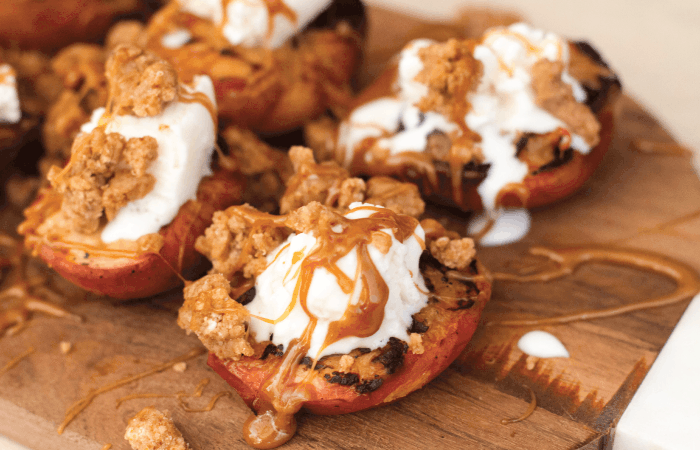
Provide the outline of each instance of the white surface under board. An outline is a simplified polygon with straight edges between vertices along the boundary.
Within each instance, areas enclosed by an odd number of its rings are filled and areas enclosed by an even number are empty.
[[[700,371],[700,294],[692,301],[655,361],[617,425],[612,450],[698,450],[697,428],[700,422],[700,385],[697,381],[697,375]]]
[[[28,448],[14,442],[0,435],[0,450],[29,450]]]

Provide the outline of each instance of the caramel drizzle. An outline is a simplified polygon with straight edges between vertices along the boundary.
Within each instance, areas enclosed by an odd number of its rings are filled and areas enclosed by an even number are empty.
[[[103,446],[101,450],[110,450],[112,448],[112,444],[108,443]]]
[[[183,263],[186,242],[192,228],[187,225],[185,235],[180,238],[180,245],[178,249],[178,270],[171,265],[160,252],[162,245],[153,243],[153,240],[135,241],[141,247],[137,249],[127,249],[113,248],[101,241],[99,245],[91,244],[69,240],[58,234],[50,235],[40,233],[38,229],[41,224],[60,209],[61,195],[52,190],[42,190],[40,194],[40,199],[25,210],[25,220],[18,228],[18,232],[25,236],[25,244],[32,252],[35,257],[38,253],[41,244],[45,244],[55,250],[61,250],[67,253],[77,251],[96,256],[111,258],[122,258],[135,259],[150,254],[156,255],[186,286],[188,282],[181,274]],[[197,211],[192,217],[190,224],[200,219],[199,213],[203,207],[202,202],[196,201]],[[4,262],[0,258],[0,265]]]
[[[205,407],[201,408],[192,408],[187,405],[182,399],[183,398],[178,398],[181,407],[187,412],[208,412],[212,410],[216,404],[219,399],[225,396],[231,397],[231,391],[221,391],[213,396],[209,403]]]
[[[321,351],[330,345],[348,336],[368,337],[377,332],[383,320],[384,309],[389,293],[387,285],[370,258],[367,247],[372,241],[372,234],[385,229],[391,229],[396,239],[401,242],[413,235],[418,222],[412,217],[398,215],[387,209],[371,206],[362,206],[349,211],[368,210],[374,211],[368,218],[350,219],[335,214],[334,220],[319,221],[317,244],[300,263],[299,273],[290,304],[282,316],[273,320],[277,322],[284,319],[298,303],[309,318],[309,322],[299,339],[292,340],[283,357],[264,383],[259,397],[253,403],[258,415],[252,415],[245,423],[243,432],[247,442],[257,448],[272,448],[282,444],[293,436],[296,425],[294,415],[309,398],[310,394],[306,388],[307,379],[296,381],[300,361],[308,352],[318,318],[312,314],[307,305],[307,296],[315,270],[322,267],[335,276],[343,293],[350,294],[361,285],[361,292],[356,305],[349,305],[341,319],[330,324]],[[357,253],[358,265],[354,279],[347,276],[337,267],[337,261],[355,248]],[[337,234],[332,228],[340,224],[344,230]]]
[[[537,406],[537,401],[536,396],[533,390],[528,387],[530,395],[531,400],[529,405],[526,411],[520,416],[516,418],[505,418],[501,420],[501,425],[507,425],[513,423],[517,423],[525,420],[530,417],[535,410]]]
[[[167,362],[140,373],[126,377],[96,389],[91,390],[83,399],[77,401],[67,409],[64,420],[59,426],[57,430],[58,434],[62,434],[65,429],[77,416],[81,412],[90,405],[95,398],[102,394],[121,387],[143,378],[162,372],[170,368],[177,363],[187,361],[206,353],[206,348],[196,348],[185,354]]]
[[[580,312],[542,319],[510,320],[489,322],[485,325],[514,326],[534,326],[551,325],[618,316],[632,312],[668,306],[682,302],[700,292],[700,276],[691,268],[683,264],[659,255],[628,250],[599,248],[593,247],[565,249],[556,251],[542,247],[533,247],[528,252],[533,255],[545,257],[556,264],[557,268],[530,275],[520,275],[505,273],[493,273],[494,280],[511,281],[524,283],[531,282],[546,282],[572,274],[579,265],[596,261],[625,265],[654,272],[668,277],[675,281],[678,287],[672,293],[649,300],[615,307]]]
[[[292,23],[296,24],[298,20],[296,12],[291,8],[282,0],[264,0],[268,10],[268,31],[267,38],[271,38],[274,28],[274,22],[275,16],[279,14],[287,18]]]
[[[202,408],[192,408],[183,400],[186,398],[200,398],[202,395],[205,387],[209,384],[210,380],[208,379],[202,379],[192,394],[187,394],[182,391],[174,394],[167,394],[147,393],[133,394],[117,399],[116,408],[118,408],[126,401],[135,399],[154,398],[173,398],[177,399],[180,406],[185,412],[208,412],[212,410],[219,399],[224,396],[229,396],[232,394],[228,391],[223,391],[215,394],[206,406]]]
[[[27,324],[32,312],[41,312],[59,318],[67,318],[78,322],[83,321],[81,317],[73,314],[42,297],[58,297],[58,295],[45,285],[48,280],[42,276],[27,278],[28,255],[25,254],[22,242],[4,234],[0,234],[0,247],[10,251],[10,254],[2,259],[2,265],[12,267],[5,282],[8,287],[0,291],[0,337],[4,334],[13,335],[22,330]]]
[[[173,394],[140,393],[128,395],[120,398],[116,401],[116,408],[118,408],[126,401],[135,399],[152,398],[177,398],[178,400],[184,397],[191,398],[198,398],[202,396],[204,388],[209,384],[210,380],[208,379],[202,379],[195,388],[194,392],[191,394],[187,394],[181,391],[177,393]]]
[[[653,140],[637,138],[632,140],[630,148],[638,153],[647,154],[653,154],[671,156],[685,156],[692,155],[692,151],[685,147],[675,142],[661,142]]]
[[[181,83],[180,86],[178,98],[173,101],[185,103],[199,103],[207,109],[212,119],[214,125],[215,135],[218,129],[218,116],[217,109],[209,96],[202,92],[196,91],[193,88],[186,84]]]
[[[0,369],[0,377],[17,365],[21,361],[35,352],[34,347],[30,347],[22,353],[18,355],[13,358]]]
[[[500,27],[489,30],[485,33],[482,39],[482,45],[488,45],[488,42],[492,40],[492,38],[503,37],[507,36],[512,37],[520,41],[526,49],[528,55],[540,56],[543,52],[533,45],[531,41],[526,37],[507,28]],[[506,64],[499,58],[497,59],[502,70],[506,71],[512,78],[514,69]],[[557,48],[557,59],[561,60],[563,56],[563,47],[560,41],[556,40]]]
[[[671,220],[649,228],[642,228],[635,234],[631,236],[617,240],[612,241],[612,243],[618,243],[626,242],[642,235],[657,234],[662,234],[674,236],[677,235],[693,240],[697,240],[697,238],[692,238],[674,230],[677,226],[696,219],[700,218],[700,209]]]
[[[519,183],[509,183],[502,187],[498,193],[495,202],[496,206],[503,206],[505,198],[510,195],[517,197],[520,203],[519,207],[526,207],[528,203],[530,195],[530,191],[523,182]]]

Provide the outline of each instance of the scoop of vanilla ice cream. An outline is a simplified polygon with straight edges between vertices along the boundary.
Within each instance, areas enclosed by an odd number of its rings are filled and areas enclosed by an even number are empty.
[[[187,200],[195,199],[198,186],[203,177],[211,174],[211,161],[216,139],[216,126],[208,108],[198,102],[186,102],[174,101],[167,105],[161,114],[151,117],[139,117],[128,115],[111,117],[106,126],[106,132],[120,134],[127,139],[148,136],[155,138],[158,144],[158,155],[147,171],[156,178],[153,189],[142,198],[130,202],[119,210],[114,219],[107,224],[100,237],[106,244],[121,239],[135,240],[147,234],[155,233],[174,219],[180,208]],[[195,76],[192,91],[204,93],[216,106],[213,85],[208,76]],[[93,111],[91,121],[82,126],[81,131],[88,133],[96,127],[104,113],[104,107]]]
[[[21,118],[21,114],[20,103],[18,94],[16,77],[14,69],[9,64],[2,64],[0,67],[0,123],[10,124],[14,124],[19,122]]]
[[[368,252],[374,264],[389,288],[389,297],[385,306],[383,322],[376,333],[368,337],[346,337],[322,349],[330,324],[341,319],[348,306],[357,303],[362,287],[361,279],[357,273],[358,260],[355,248],[338,260],[337,267],[356,282],[352,293],[346,295],[340,287],[335,276],[322,267],[314,271],[306,302],[309,312],[318,319],[312,336],[308,356],[319,357],[331,354],[344,354],[361,347],[374,349],[385,346],[391,336],[408,342],[408,329],[412,323],[412,316],[426,306],[428,301],[427,290],[418,266],[425,234],[421,226],[417,225],[413,235],[400,243],[389,229],[382,230],[392,237],[392,245],[385,255],[372,244],[368,244]],[[291,304],[302,261],[316,248],[317,235],[301,233],[292,235],[268,256],[268,267],[256,279],[256,296],[246,307],[252,315],[271,320],[279,319]],[[291,340],[299,338],[310,321],[298,300],[287,317],[275,324],[268,323],[255,317],[251,318],[250,329],[258,341],[271,339],[273,343],[288,348]],[[353,203],[345,217],[355,219],[370,217],[378,206]]]
[[[251,47],[261,47],[278,48],[314,19],[330,4],[332,0],[285,0],[284,4],[296,14],[296,20],[292,20],[282,13],[276,13],[270,22],[268,5],[265,0],[232,0],[224,2],[220,0],[179,0],[182,10],[211,21],[220,26],[225,37],[234,45],[243,45]],[[268,29],[272,24],[272,30]]]

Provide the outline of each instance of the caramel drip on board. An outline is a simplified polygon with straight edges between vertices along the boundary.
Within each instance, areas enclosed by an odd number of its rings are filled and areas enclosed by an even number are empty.
[[[108,443],[103,446],[101,450],[110,450],[112,448],[112,444],[110,444]]]
[[[192,408],[183,400],[186,398],[201,398],[205,387],[209,384],[210,380],[208,379],[204,379],[199,382],[192,394],[187,394],[183,392],[180,392],[173,394],[144,393],[127,395],[118,399],[115,407],[118,408],[126,401],[137,399],[154,398],[173,398],[177,399],[180,406],[185,412],[207,412],[212,410],[219,399],[224,396],[229,396],[232,394],[228,391],[223,391],[215,394],[205,407],[201,408]]]
[[[530,387],[529,390],[531,400],[529,405],[526,411],[520,416],[516,418],[507,419],[505,418],[501,420],[501,425],[507,425],[513,423],[517,423],[525,420],[532,415],[535,410],[537,406],[537,401],[536,396],[534,392]]]
[[[692,240],[697,240],[697,238],[684,235],[674,230],[676,226],[689,222],[696,219],[700,218],[700,209],[699,209],[674,219],[662,223],[649,228],[643,228],[637,231],[634,235],[627,237],[611,241],[612,244],[618,244],[629,241],[639,236],[653,234],[661,234],[673,236],[680,236]]]
[[[294,415],[311,396],[304,379],[297,381],[297,373],[301,359],[307,355],[318,319],[308,308],[307,297],[315,269],[324,268],[336,277],[338,284],[345,294],[350,294],[360,286],[361,291],[356,305],[349,305],[341,319],[330,324],[321,350],[345,337],[352,336],[364,337],[373,335],[381,326],[389,293],[386,283],[370,258],[367,247],[372,241],[372,234],[385,229],[391,229],[396,239],[401,242],[413,235],[418,222],[412,217],[398,215],[387,209],[371,206],[362,206],[349,211],[367,210],[374,211],[368,218],[350,219],[336,214],[332,220],[321,220],[318,225],[318,234],[315,246],[300,263],[300,267],[291,302],[284,314],[279,318],[274,319],[273,323],[284,319],[298,303],[310,319],[300,338],[292,341],[270,376],[263,383],[259,396],[254,400],[254,408],[257,413],[250,416],[244,425],[243,433],[247,443],[256,448],[274,448],[288,441],[294,434],[296,427]],[[337,266],[338,261],[354,249],[357,253],[358,264],[354,279],[350,279]],[[332,228],[341,225],[343,230],[337,234]]]
[[[630,148],[638,153],[671,156],[688,156],[692,155],[692,151],[685,147],[675,142],[662,142],[646,139],[638,138],[632,140]]]
[[[213,396],[212,398],[206,406],[202,408],[192,408],[183,401],[182,397],[177,397],[181,407],[187,412],[208,412],[212,410],[216,404],[219,399],[225,396],[231,396],[231,391],[221,391]]]
[[[64,420],[57,429],[57,434],[62,434],[66,427],[86,408],[90,405],[95,398],[102,394],[121,387],[143,378],[162,372],[167,369],[180,362],[184,362],[197,357],[207,352],[205,348],[196,348],[185,354],[167,362],[140,373],[126,377],[96,389],[91,390],[85,397],[77,401],[67,409]]]
[[[7,372],[17,365],[21,361],[35,352],[34,347],[30,347],[22,353],[18,355],[13,358],[0,369],[0,376],[4,375]]]
[[[198,384],[192,394],[187,394],[183,392],[179,392],[174,394],[141,393],[128,395],[117,399],[115,408],[119,408],[125,401],[136,399],[151,398],[175,398],[179,399],[184,398],[198,398],[202,396],[204,388],[209,384],[210,380],[208,379],[203,379]]]
[[[41,297],[53,297],[58,296],[52,290],[45,286],[47,279],[41,275],[30,280],[27,276],[27,266],[29,257],[25,254],[22,242],[4,234],[0,234],[0,246],[11,253],[3,259],[3,265],[12,267],[4,283],[5,288],[0,291],[0,338],[4,334],[11,335],[15,334],[25,327],[32,312],[41,312],[59,318],[67,318],[79,322],[83,319],[73,314],[63,308]]]
[[[638,251],[597,247],[589,247],[554,250],[541,247],[532,247],[528,252],[533,255],[542,256],[557,264],[557,268],[530,275],[522,275],[494,272],[492,277],[496,280],[509,281],[525,283],[530,282],[546,282],[572,274],[579,265],[589,262],[604,262],[623,265],[650,271],[669,277],[676,282],[676,288],[672,293],[649,300],[608,308],[585,311],[542,319],[506,320],[486,323],[486,325],[511,326],[532,326],[551,325],[618,316],[636,311],[673,305],[689,299],[700,291],[700,276],[691,268],[681,263],[662,256]]]

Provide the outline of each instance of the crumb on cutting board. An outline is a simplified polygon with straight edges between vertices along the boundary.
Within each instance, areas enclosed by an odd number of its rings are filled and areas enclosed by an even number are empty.
[[[189,445],[185,441],[182,435],[175,425],[167,412],[163,413],[153,407],[146,407],[130,420],[126,430],[125,438],[134,450],[190,450]]]
[[[67,341],[60,341],[59,346],[61,353],[65,355],[69,353],[72,349],[72,343]]]

